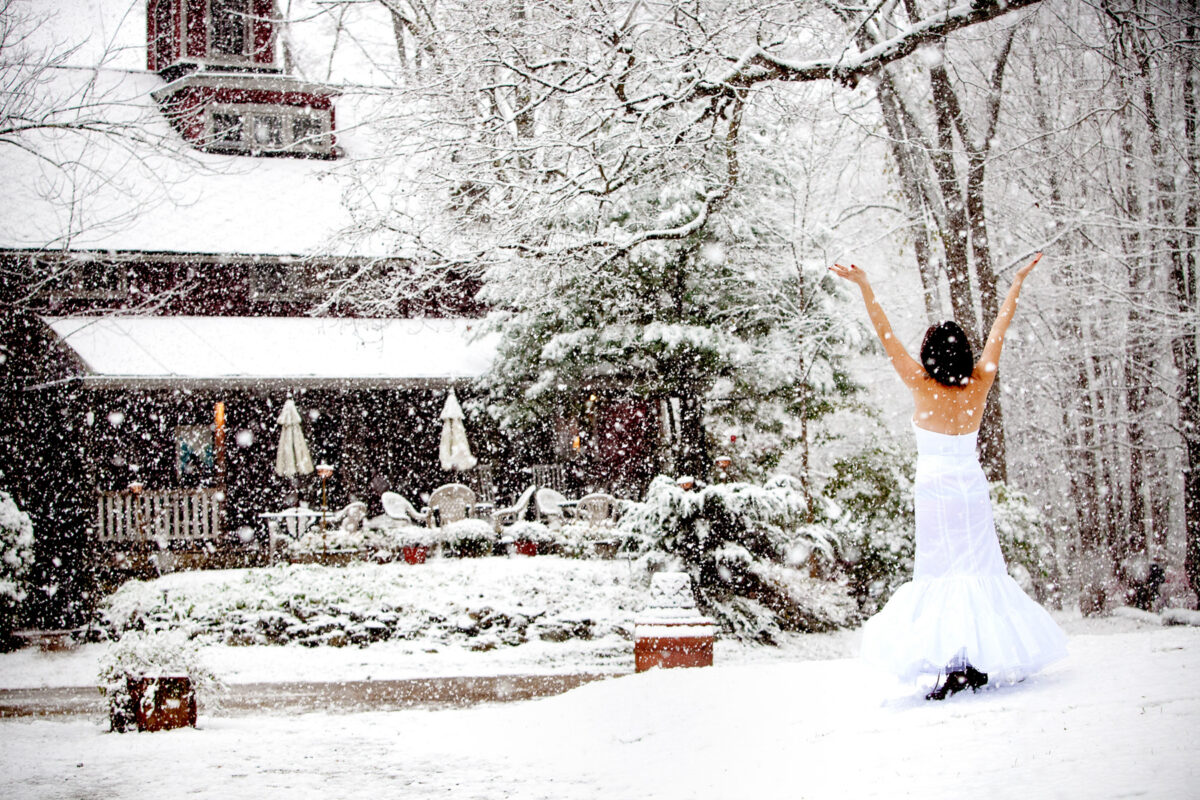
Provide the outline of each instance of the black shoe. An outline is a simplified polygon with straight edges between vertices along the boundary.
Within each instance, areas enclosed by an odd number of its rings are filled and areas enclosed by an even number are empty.
[[[973,692],[984,686],[988,683],[988,675],[977,670],[973,667],[968,665],[965,672],[967,683]]]
[[[968,673],[963,671],[955,671],[948,674],[945,680],[940,686],[936,686],[933,690],[926,695],[926,700],[943,700],[947,697],[965,689],[969,684]]]

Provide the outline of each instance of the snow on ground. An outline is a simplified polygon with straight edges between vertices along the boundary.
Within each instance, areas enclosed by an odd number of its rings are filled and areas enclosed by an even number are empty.
[[[507,798],[568,800],[603,797],[676,799],[941,797],[1018,798],[1200,797],[1200,764],[1193,753],[1200,724],[1200,627],[1162,624],[1171,616],[1126,612],[1098,619],[1058,612],[1069,637],[1070,658],[1023,682],[933,703],[921,699],[928,687],[879,677],[855,659],[857,632],[794,636],[775,649],[718,640],[714,668],[632,674],[632,643],[616,634],[554,642],[532,636],[522,645],[480,651],[436,628],[428,636],[356,647],[206,645],[203,656],[227,682],[328,681],[525,673],[608,672],[615,676],[554,697],[462,709],[302,713],[279,708],[263,714],[201,711],[198,729],[114,735],[100,715],[0,719],[0,798],[140,797],[259,798],[288,792],[291,797]],[[628,563],[539,558],[431,561],[419,568],[362,567],[363,583],[388,602],[414,605],[437,585],[441,603],[468,605],[482,593],[495,608],[533,607],[553,600],[562,615],[590,614],[607,630],[634,616],[641,598]],[[26,649],[0,656],[0,688],[94,685],[101,644],[59,652]],[[220,596],[237,607],[248,587],[271,576],[254,570],[179,574],[127,589],[120,608],[142,607],[165,587],[171,597],[220,611]],[[308,568],[278,572],[286,587],[338,584]],[[367,608],[372,598],[355,596],[356,608]]]
[[[644,604],[648,579],[641,567],[624,560],[589,560],[539,556],[534,558],[433,559],[422,565],[360,563],[338,568],[296,565],[256,569],[179,572],[151,581],[131,581],[104,602],[103,610],[117,628],[135,624],[169,625],[203,637],[202,660],[228,684],[291,681],[387,680],[430,677],[581,673],[629,673],[634,667],[630,636],[636,616]],[[42,652],[33,647],[0,656],[0,689],[95,685],[99,660],[107,644],[90,644],[59,652]],[[780,659],[845,657],[854,653],[855,632],[846,631],[825,635],[791,637],[784,648],[764,648],[723,640],[716,643],[716,659],[726,663]],[[284,613],[308,617],[314,636],[305,640],[298,631],[289,645],[233,646],[221,642],[233,638],[255,641],[260,616],[272,620]],[[303,646],[326,638],[326,626],[339,630],[382,618],[401,636],[364,647]],[[489,629],[474,629],[471,619],[500,619]],[[507,622],[520,619],[532,620],[522,629]],[[504,643],[524,640],[518,647]]]
[[[1071,657],[1022,683],[932,703],[920,699],[920,688],[875,676],[854,659],[721,662],[709,669],[655,671],[593,683],[555,698],[458,710],[247,716],[201,716],[199,728],[149,734],[110,734],[100,720],[85,718],[0,720],[0,796],[15,798],[138,797],[260,798],[286,791],[290,797],[402,796],[406,798],[714,798],[935,797],[1018,798],[1197,797],[1200,779],[1194,740],[1200,720],[1200,628],[1151,626],[1129,618],[1069,621]]]

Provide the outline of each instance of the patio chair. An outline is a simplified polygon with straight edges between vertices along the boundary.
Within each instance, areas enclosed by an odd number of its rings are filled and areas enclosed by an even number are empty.
[[[495,530],[499,533],[504,525],[511,525],[523,518],[534,495],[536,488],[534,483],[525,489],[512,506],[499,509],[493,512],[492,519]]]
[[[552,527],[561,523],[567,514],[570,501],[563,495],[554,489],[543,487],[535,491],[535,504],[538,515],[546,519]]]
[[[432,527],[441,526],[464,519],[470,516],[475,504],[475,493],[468,487],[462,484],[448,484],[437,488],[430,494],[428,524]]]
[[[616,520],[618,509],[618,502],[616,498],[606,493],[598,492],[586,495],[579,500],[575,509],[576,517],[591,524],[600,524]]]
[[[348,532],[356,532],[361,529],[366,518],[368,511],[366,503],[355,501],[329,516],[329,523],[333,526]]]
[[[428,513],[419,511],[401,495],[391,491],[381,493],[381,500],[384,511],[389,518],[408,524],[414,523],[425,524],[428,518]]]

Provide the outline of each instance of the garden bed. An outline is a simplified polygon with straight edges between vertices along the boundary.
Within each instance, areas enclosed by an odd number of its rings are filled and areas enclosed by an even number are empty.
[[[237,645],[363,646],[380,641],[417,641],[432,647],[453,643],[477,652],[534,641],[555,642],[612,638],[623,643],[631,636],[633,618],[644,602],[645,590],[640,572],[624,561],[591,561],[540,556],[536,558],[433,559],[417,567],[403,563],[375,564],[355,562],[342,567],[294,564],[252,569],[170,574],[151,581],[129,581],[101,604],[102,624],[114,638],[129,630],[177,630],[206,643]]]

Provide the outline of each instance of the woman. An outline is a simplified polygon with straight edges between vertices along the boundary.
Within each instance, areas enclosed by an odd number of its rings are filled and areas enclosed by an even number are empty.
[[[975,362],[964,332],[954,321],[933,326],[926,332],[918,364],[897,339],[862,270],[853,265],[831,267],[832,272],[858,285],[873,326],[896,372],[911,392],[915,405],[913,424],[919,450],[915,482],[916,550],[913,580],[899,588],[884,608],[863,626],[862,658],[908,680],[923,674],[946,674],[946,680],[925,697],[939,700],[968,687],[976,690],[993,678],[1016,680],[1065,655],[1065,636],[1043,608],[1025,594],[1007,573],[993,524],[988,485],[976,456],[976,440],[988,392],[994,381],[1005,334],[1014,314],[1022,283],[1041,257],[1041,253],[1018,271],[994,323],[979,361]]]

